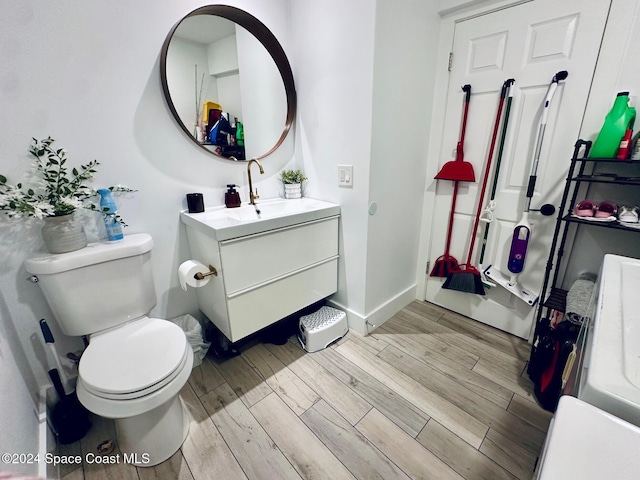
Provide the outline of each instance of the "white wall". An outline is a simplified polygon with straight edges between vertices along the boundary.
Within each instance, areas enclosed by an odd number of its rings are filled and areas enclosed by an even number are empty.
[[[210,82],[212,83],[215,91],[215,81],[211,82],[209,71],[209,59],[206,48],[200,44],[174,36],[171,42],[167,55],[167,81],[170,91],[173,104],[180,118],[189,131],[193,132],[198,114],[203,115],[199,108],[197,113],[195,106],[196,95],[195,91],[196,71],[195,66],[197,66],[197,84],[199,90],[202,83],[202,102],[210,98],[218,98],[208,95]]]
[[[340,203],[342,207],[340,276],[338,293],[331,298],[334,303],[348,311],[350,327],[362,333],[367,331],[366,321],[375,324],[386,319],[415,297],[415,282],[425,171],[424,151],[429,130],[435,48],[438,36],[438,19],[432,2],[380,0],[374,3],[366,0],[346,2],[324,0],[302,5],[292,3],[292,20],[295,66],[294,70],[299,98],[297,124],[296,151],[310,180],[307,186],[309,195]],[[338,188],[338,165],[353,165],[353,188]],[[367,212],[370,202],[376,202],[378,212],[372,216]]]
[[[228,119],[232,124],[236,116],[241,122],[244,121],[240,88],[240,76],[238,68],[238,50],[236,36],[237,35],[233,34],[211,43],[207,47],[207,53],[209,61],[210,82],[215,85],[215,96],[209,95],[205,97],[205,101],[210,100],[220,104],[223,108],[224,112],[228,113]]]
[[[365,315],[372,324],[383,320],[416,297],[416,274],[426,170],[426,154],[431,118],[439,24],[439,18],[433,3],[420,0],[377,0],[375,40],[372,137],[369,201],[377,206],[377,213],[369,216],[367,242]]]
[[[313,2],[292,2],[291,16],[294,68],[299,105],[296,121],[296,166],[304,168],[308,181],[305,189],[309,196],[339,203],[342,207],[338,293],[333,298],[336,303],[348,310],[350,327],[354,318],[365,317],[366,262],[369,188],[373,84],[373,48],[375,21],[375,3],[368,0],[355,0],[347,2],[336,0],[320,0]],[[339,188],[337,167],[340,163],[353,165],[353,188]]]
[[[206,47],[209,65],[209,71],[210,75],[223,75],[236,72],[238,71],[238,54],[236,36],[237,35],[233,34],[211,43]]]
[[[151,0],[132,2],[97,0],[90,2],[74,0],[54,4],[40,0],[4,2],[0,22],[0,138],[0,172],[14,182],[22,180],[32,164],[27,152],[32,137],[41,138],[51,135],[59,147],[66,147],[71,166],[96,159],[101,163],[95,186],[125,184],[140,190],[134,196],[120,200],[120,212],[130,226],[124,233],[149,232],[156,242],[152,257],[158,304],[152,315],[169,318],[185,313],[198,313],[194,294],[181,291],[177,279],[177,266],[189,257],[185,233],[179,222],[179,210],[186,208],[185,193],[202,191],[207,205],[222,204],[227,183],[239,183],[242,199],[247,199],[246,165],[214,158],[189,141],[173,120],[162,94],[159,71],[159,53],[166,35],[174,24],[188,12],[210,2],[198,0],[158,3]],[[47,384],[46,359],[37,320],[48,318],[62,354],[79,346],[77,339],[68,339],[61,335],[37,286],[26,281],[22,262],[41,247],[38,221],[9,222],[2,216],[0,230],[0,331],[9,331],[14,341],[0,343],[1,362],[0,390],[17,394],[0,396],[0,434],[3,446],[13,438],[24,452],[37,451],[32,404],[23,400],[29,393],[33,398],[41,385]],[[288,0],[235,0],[226,2],[250,12],[268,25],[290,55]],[[254,179],[264,199],[278,194],[277,173],[292,160],[286,147],[264,160],[265,174]],[[91,217],[87,225],[91,239],[96,239],[100,225]],[[32,446],[20,445],[22,438],[27,438]]]
[[[282,126],[286,123],[287,103],[285,90],[281,76],[274,61],[265,49],[254,36],[248,33],[244,28],[236,27],[239,72],[239,93],[242,104],[241,110],[245,136],[245,152],[248,159],[261,155],[268,151],[276,144],[282,133]],[[295,136],[291,135],[290,140]]]

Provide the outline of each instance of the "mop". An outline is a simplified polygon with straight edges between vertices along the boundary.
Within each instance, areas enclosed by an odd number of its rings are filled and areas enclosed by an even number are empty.
[[[495,201],[495,197],[504,147],[505,143],[508,124],[513,96],[513,89],[511,88],[515,81],[514,79],[509,79],[504,82],[503,89],[506,88],[508,91],[508,96],[502,128],[500,142],[498,151],[489,202],[481,214],[480,220],[485,223],[481,249],[479,260],[479,265],[482,277],[483,286],[486,288],[491,288],[497,285],[488,279],[484,273],[483,263],[484,259],[491,221],[493,221],[493,212],[496,206]]]
[[[435,179],[445,179],[454,181],[451,207],[449,215],[446,244],[444,254],[436,259],[434,266],[430,274],[433,277],[446,277],[453,271],[459,267],[458,261],[450,254],[450,247],[459,181],[475,181],[475,177],[472,164],[463,160],[464,155],[463,148],[471,91],[471,85],[467,84],[461,88],[465,93],[461,131],[460,139],[457,144],[456,151],[456,160],[445,163],[441,170],[435,177]]]
[[[460,266],[449,275],[443,285],[443,288],[484,295],[485,293],[480,271],[474,266],[471,263],[477,233],[489,174],[491,169],[491,164],[503,107],[506,94],[506,81],[502,88],[497,113],[485,168],[485,172],[481,189],[474,225],[471,234],[471,239],[468,253],[466,263]]]
[[[534,192],[541,148],[547,123],[549,107],[560,81],[565,80],[568,75],[568,71],[560,71],[555,74],[549,86],[543,105],[543,109],[537,134],[533,160],[526,193],[525,207],[521,218],[514,229],[507,265],[510,275],[507,279],[500,271],[490,265],[485,271],[485,275],[531,306],[535,305],[538,299],[537,295],[517,283],[518,276],[523,271],[531,232],[531,226],[529,222],[529,216],[531,201]],[[545,205],[539,211],[545,215],[552,214],[551,205]]]

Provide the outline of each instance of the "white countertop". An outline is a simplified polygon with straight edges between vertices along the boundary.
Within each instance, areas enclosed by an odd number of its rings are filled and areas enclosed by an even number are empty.
[[[299,199],[277,199],[258,200],[256,206],[246,204],[236,208],[226,208],[225,206],[207,207],[203,213],[189,213],[185,211],[181,212],[181,219],[184,224],[211,236],[218,241],[249,235],[332,216],[340,214],[340,205],[319,200],[304,197]]]

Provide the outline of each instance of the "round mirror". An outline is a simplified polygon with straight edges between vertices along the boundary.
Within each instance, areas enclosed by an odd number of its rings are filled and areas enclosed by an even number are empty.
[[[237,8],[223,5],[209,5],[197,9],[187,15],[172,28],[163,45],[161,55],[161,80],[166,101],[179,126],[197,145],[214,155],[233,160],[242,160],[265,157],[275,151],[282,143],[290,130],[296,111],[296,94],[292,71],[283,48],[268,28],[253,16]]]

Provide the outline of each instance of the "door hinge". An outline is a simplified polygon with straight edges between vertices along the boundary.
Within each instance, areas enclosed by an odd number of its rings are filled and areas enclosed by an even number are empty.
[[[448,65],[448,70],[450,73],[452,69],[453,53],[454,52],[450,52],[449,56]]]
[[[426,272],[425,272],[427,275],[430,274],[430,261],[427,261],[426,266]]]

